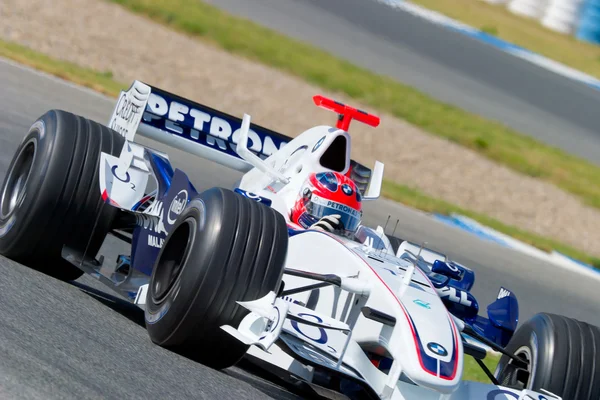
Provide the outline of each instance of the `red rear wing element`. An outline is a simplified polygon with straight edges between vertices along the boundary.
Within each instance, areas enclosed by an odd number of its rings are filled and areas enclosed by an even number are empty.
[[[336,127],[345,131],[348,131],[350,124],[353,119],[373,127],[377,127],[380,122],[380,118],[374,115],[338,102],[320,95],[315,95],[313,98],[315,104],[320,107],[336,112],[338,115],[338,120]]]

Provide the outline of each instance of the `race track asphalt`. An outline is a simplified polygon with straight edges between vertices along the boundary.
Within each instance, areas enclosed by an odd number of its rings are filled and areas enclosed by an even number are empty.
[[[73,284],[57,281],[0,256],[0,398],[4,399],[163,398],[237,399],[296,398],[281,389],[240,368],[217,372],[151,344],[143,327],[143,314],[90,277],[85,276]],[[581,277],[448,226],[420,213],[385,200],[379,200],[366,208],[366,222],[384,225],[388,215],[401,219],[396,235],[414,241],[427,241],[428,245],[473,268],[477,278],[473,294],[479,299],[482,309],[495,298],[500,284],[510,288],[520,300],[521,320],[526,319],[538,311],[548,311],[567,315],[600,325],[598,280]],[[103,122],[107,122],[115,101],[91,92],[4,61],[0,60],[0,178],[3,179],[14,151],[30,124],[48,109],[61,108]],[[239,177],[238,173],[156,143],[141,139],[142,143],[167,151],[177,167],[184,168],[199,190],[216,185],[231,187]]]
[[[433,24],[420,18],[372,0],[205,0],[233,14],[244,17],[295,38],[312,44],[374,72],[392,77],[443,101],[503,123],[537,139],[600,164],[600,114],[597,110],[600,99],[600,91],[560,76],[462,34]]]

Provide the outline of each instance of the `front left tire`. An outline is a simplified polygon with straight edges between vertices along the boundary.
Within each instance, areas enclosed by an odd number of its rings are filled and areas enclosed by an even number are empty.
[[[118,210],[102,201],[99,185],[99,165],[101,152],[118,155],[125,141],[119,134],[98,123],[77,115],[62,110],[51,110],[39,118],[31,127],[16,151],[4,180],[0,194],[0,254],[20,263],[62,280],[68,281],[76,279],[82,275],[82,271],[61,257],[63,245],[67,245],[77,251],[92,257],[96,255]]]
[[[277,292],[281,283],[287,253],[288,239],[287,225],[283,216],[273,209],[234,192],[219,187],[205,191],[190,201],[178,218],[159,253],[153,269],[145,305],[146,328],[153,342],[216,369],[231,367],[244,356],[248,347],[220,328],[223,324],[237,327],[248,311],[235,302],[257,300],[272,291]]]

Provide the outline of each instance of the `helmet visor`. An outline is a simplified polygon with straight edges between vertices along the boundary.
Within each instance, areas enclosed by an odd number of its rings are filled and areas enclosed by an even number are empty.
[[[312,216],[318,219],[331,215],[340,215],[339,219],[342,224],[344,230],[354,232],[359,226],[361,218],[361,212],[344,204],[323,198],[313,194],[306,205],[307,212]]]

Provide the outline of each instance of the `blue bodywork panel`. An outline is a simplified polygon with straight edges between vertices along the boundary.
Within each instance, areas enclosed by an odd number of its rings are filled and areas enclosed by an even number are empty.
[[[515,331],[517,327],[519,316],[519,310],[517,298],[513,293],[502,287],[501,286],[497,299],[487,307],[488,319],[482,317],[478,317],[467,322],[476,332],[499,345],[505,348]]]
[[[154,171],[158,181],[158,188],[154,207],[160,209],[160,224],[150,224],[147,228],[140,224],[134,229],[132,242],[131,259],[132,268],[148,276],[152,275],[152,269],[163,242],[170,231],[177,217],[190,200],[195,197],[198,193],[184,172],[178,169],[173,171],[169,163],[158,162],[152,166],[159,169]]]

